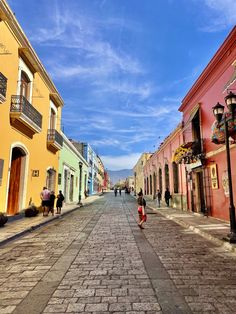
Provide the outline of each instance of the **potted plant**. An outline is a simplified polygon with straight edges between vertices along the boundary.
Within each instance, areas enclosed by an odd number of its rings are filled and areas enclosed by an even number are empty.
[[[0,212],[0,227],[3,227],[4,225],[8,220],[8,218],[4,213]]]
[[[33,204],[32,204],[27,208],[25,210],[25,217],[34,217],[38,215],[39,211],[37,207]]]

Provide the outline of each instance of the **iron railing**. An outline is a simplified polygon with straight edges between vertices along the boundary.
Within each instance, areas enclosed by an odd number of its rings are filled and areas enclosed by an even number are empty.
[[[34,123],[39,127],[42,128],[42,116],[29,102],[24,96],[20,95],[12,95],[11,98],[11,105],[10,112],[15,113],[23,113],[28,119]]]
[[[7,83],[7,79],[0,71],[0,94],[5,97],[6,97]]]
[[[62,147],[63,145],[63,138],[62,136],[57,130],[53,129],[49,129],[48,132],[47,137],[47,141],[50,142],[54,142],[58,144]]]

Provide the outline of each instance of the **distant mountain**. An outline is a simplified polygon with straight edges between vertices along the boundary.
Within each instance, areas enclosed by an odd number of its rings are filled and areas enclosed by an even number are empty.
[[[119,182],[119,180],[123,180],[127,178],[128,177],[133,175],[133,170],[131,169],[121,169],[123,170],[118,170],[116,171],[112,170],[108,170],[108,172],[110,179],[112,183],[112,185],[113,185]]]

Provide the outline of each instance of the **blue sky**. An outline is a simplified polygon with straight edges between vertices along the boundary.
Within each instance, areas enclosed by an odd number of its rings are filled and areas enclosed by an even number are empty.
[[[176,126],[181,119],[178,109],[183,98],[224,40],[236,22],[236,0],[63,0],[10,0],[9,3],[23,29],[62,96],[65,102],[62,119],[64,133],[75,140],[89,142],[102,159],[106,168],[112,170],[132,168],[142,152],[154,151],[160,143]]]

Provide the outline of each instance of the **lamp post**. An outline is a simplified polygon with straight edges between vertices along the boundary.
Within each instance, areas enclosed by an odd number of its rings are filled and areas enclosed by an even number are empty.
[[[226,153],[227,167],[228,176],[229,192],[229,209],[230,223],[230,227],[229,242],[232,243],[236,243],[236,230],[235,209],[233,195],[232,181],[231,168],[230,152],[229,137],[230,137],[228,125],[228,119],[226,115],[224,115],[224,106],[222,105],[218,102],[212,109],[215,117],[218,123],[220,123],[224,124],[225,134]],[[236,95],[231,92],[225,97],[225,102],[229,110],[230,116],[233,120],[234,118],[236,106]]]

